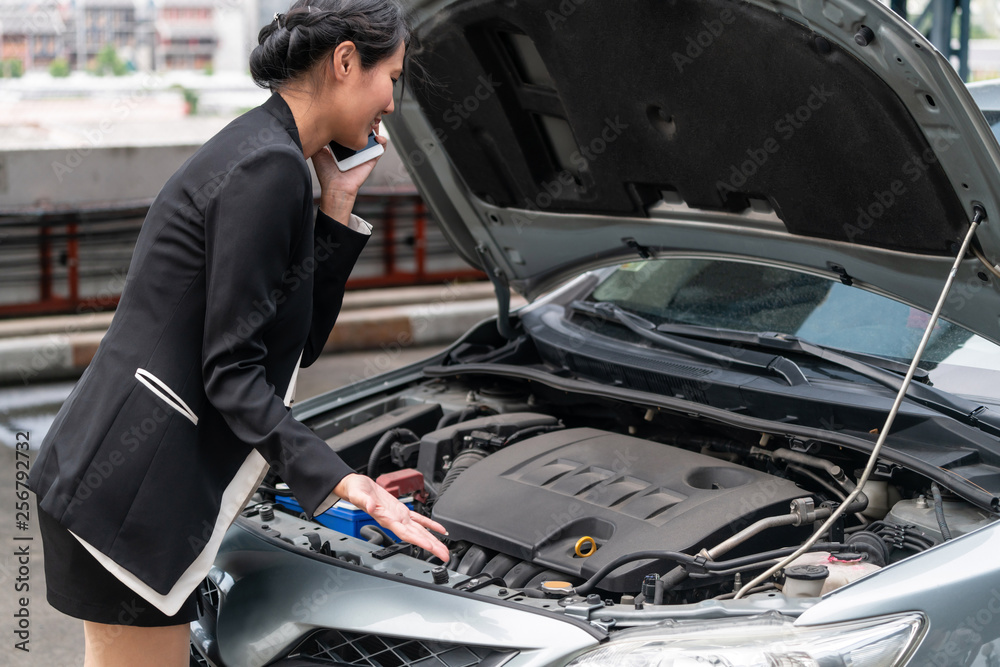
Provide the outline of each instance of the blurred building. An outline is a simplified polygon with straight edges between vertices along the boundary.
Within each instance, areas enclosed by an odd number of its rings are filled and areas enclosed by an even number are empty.
[[[21,62],[24,69],[47,68],[54,58],[67,57],[67,25],[63,14],[66,8],[54,0],[46,0],[31,2],[0,0],[0,60],[17,60]]]
[[[84,67],[94,59],[102,49],[112,44],[119,56],[126,61],[133,60],[137,43],[137,25],[136,6],[134,0],[76,0],[73,16],[75,37],[74,62],[79,67]]]
[[[160,0],[156,7],[155,29],[156,33],[155,61],[157,70],[174,69],[202,69],[213,66],[213,59],[219,40],[215,29],[214,18],[215,2],[202,0]]]
[[[246,71],[249,52],[256,43],[259,9],[258,0],[0,0],[0,58],[20,61],[25,71],[46,69],[54,58],[64,57],[74,69],[85,69],[107,45],[113,46],[119,58],[137,70],[212,69],[219,71]]]

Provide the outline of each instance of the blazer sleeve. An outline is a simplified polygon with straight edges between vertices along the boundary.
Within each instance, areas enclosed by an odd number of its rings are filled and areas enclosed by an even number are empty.
[[[371,225],[353,214],[347,226],[328,216],[321,210],[316,211],[314,253],[316,269],[314,275],[312,319],[308,338],[303,351],[301,366],[308,367],[317,360],[324,348],[341,309],[348,278],[360,254],[370,237]]]
[[[311,211],[311,180],[302,156],[289,146],[268,146],[251,153],[233,167],[211,197],[205,213],[206,271],[206,312],[202,359],[206,396],[238,438],[255,448],[287,483],[306,513],[313,515],[343,477],[353,471],[328,445],[293,416],[266,378],[264,363],[267,352],[262,335],[276,314],[275,305],[290,287],[281,281]]]

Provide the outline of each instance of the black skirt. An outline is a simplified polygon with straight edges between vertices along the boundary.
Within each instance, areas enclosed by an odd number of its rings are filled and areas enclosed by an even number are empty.
[[[186,624],[198,619],[197,590],[190,596],[175,615],[167,616],[112,575],[70,532],[44,511],[38,508],[38,520],[43,546],[47,601],[57,610],[75,618],[105,624],[144,627],[157,627]]]

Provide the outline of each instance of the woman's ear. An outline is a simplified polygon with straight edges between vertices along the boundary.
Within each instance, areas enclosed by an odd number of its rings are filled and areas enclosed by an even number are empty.
[[[333,76],[335,80],[340,81],[351,75],[359,66],[356,46],[351,41],[345,41],[337,45],[331,54],[329,61]]]

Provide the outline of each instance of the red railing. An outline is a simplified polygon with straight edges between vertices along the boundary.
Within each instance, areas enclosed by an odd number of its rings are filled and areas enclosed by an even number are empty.
[[[110,310],[116,307],[138,232],[151,201],[110,203],[78,208],[0,211],[0,318],[48,314]],[[445,281],[483,279],[484,273],[471,268],[456,256],[429,215],[422,200],[415,194],[377,193],[360,195],[354,211],[374,225],[373,235],[347,286],[354,289],[440,283]]]

